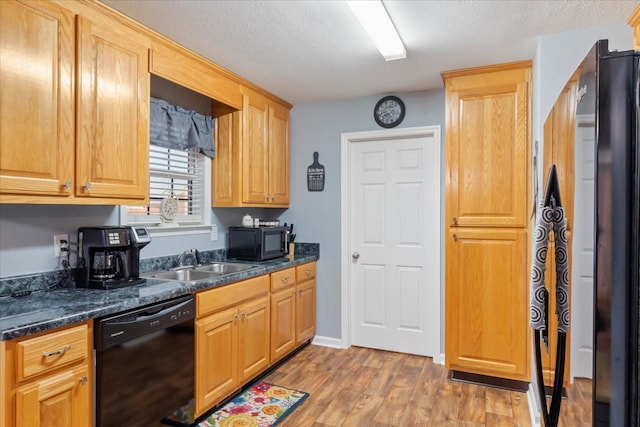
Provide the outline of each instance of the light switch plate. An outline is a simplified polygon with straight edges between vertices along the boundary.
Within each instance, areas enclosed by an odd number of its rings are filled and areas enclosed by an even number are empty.
[[[216,225],[212,225],[211,228],[211,241],[217,241],[218,239],[218,230]]]

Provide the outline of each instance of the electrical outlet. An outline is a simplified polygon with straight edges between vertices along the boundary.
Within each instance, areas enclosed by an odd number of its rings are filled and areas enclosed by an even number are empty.
[[[58,235],[54,235],[53,239],[54,241],[54,257],[60,257],[61,255],[61,248],[64,247],[68,250],[69,246],[69,235],[67,234],[60,234]],[[67,243],[63,243],[63,241],[65,242]]]
[[[218,239],[218,230],[216,225],[212,225],[211,228],[211,241],[217,241]]]

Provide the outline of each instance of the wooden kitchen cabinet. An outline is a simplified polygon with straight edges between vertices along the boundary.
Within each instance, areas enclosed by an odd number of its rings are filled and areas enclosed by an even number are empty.
[[[202,414],[238,389],[246,382],[268,367],[270,362],[269,339],[270,312],[269,307],[269,275],[264,275],[197,294],[197,319],[195,323],[196,358],[195,365],[195,412],[197,416]]]
[[[316,262],[304,264],[296,267],[296,344],[298,345],[311,339],[315,336],[316,320]]]
[[[315,334],[316,319],[315,300],[315,271],[316,263],[312,262],[276,272],[271,274],[271,355],[272,363],[287,355],[301,344],[313,338]]]
[[[93,425],[93,409],[92,328],[90,323],[83,323],[45,333],[38,334],[3,342],[0,348],[2,352],[2,379],[6,392],[3,399],[4,413],[0,411],[2,425],[23,427],[40,426],[49,426],[88,427]]]
[[[528,380],[529,373],[530,331],[528,320],[528,259],[522,257],[528,244],[527,229],[511,229],[461,228],[447,232],[446,241],[446,275],[447,279],[446,294],[446,365],[449,369],[523,381]]]
[[[271,358],[272,362],[280,359],[292,351],[296,346],[296,270],[292,267],[271,274]]]
[[[149,109],[148,38],[125,25],[78,2],[33,2],[12,0],[0,2],[2,50],[0,117],[0,203],[85,203],[89,204],[146,203],[148,196],[148,159]]]
[[[527,197],[529,191],[530,157],[529,133],[531,61],[499,66],[477,68],[443,73],[446,91],[446,165],[447,169],[446,198],[447,222],[450,226],[527,227],[530,209]]]
[[[640,5],[636,7],[636,8],[628,20],[628,24],[632,27],[633,31],[633,48],[636,50],[640,49]]]
[[[445,365],[451,370],[528,382],[530,375],[530,329],[528,319],[530,196],[530,161],[531,61],[460,70],[443,73],[446,91],[446,205],[445,254],[446,274],[445,293],[447,302],[445,306]]]
[[[216,134],[217,156],[213,159],[212,188],[212,203],[214,207],[235,207],[244,206],[267,207],[289,207],[289,107],[276,102],[256,91],[243,87],[243,105],[242,110],[217,117]]]

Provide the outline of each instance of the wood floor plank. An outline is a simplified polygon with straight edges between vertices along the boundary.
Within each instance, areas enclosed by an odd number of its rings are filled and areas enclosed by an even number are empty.
[[[485,407],[485,412],[508,417],[513,418],[513,412],[510,391],[502,389],[489,387],[485,387],[486,392]]]
[[[351,411],[343,421],[342,426],[348,427],[352,426],[355,427],[364,426],[374,419],[375,415],[382,404],[384,400],[382,397],[365,393],[361,393]]]
[[[485,421],[486,388],[481,386],[470,384],[469,386],[461,389],[460,401],[458,411],[458,419],[462,421],[466,421],[474,423],[479,423],[484,425]]]

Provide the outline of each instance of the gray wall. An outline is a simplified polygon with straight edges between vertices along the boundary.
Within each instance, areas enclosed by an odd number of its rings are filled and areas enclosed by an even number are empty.
[[[294,106],[291,113],[291,208],[282,214],[281,220],[294,223],[297,239],[303,242],[320,242],[320,260],[317,267],[317,335],[326,337],[341,338],[341,288],[340,265],[341,258],[340,209],[341,133],[382,129],[373,120],[373,107],[381,96],[371,96],[351,100]],[[434,125],[440,125],[442,129],[442,143],[444,148],[444,126],[445,118],[444,89],[397,94],[406,105],[406,116],[398,128]],[[325,187],[323,192],[308,192],[306,184],[306,169],[313,161],[313,151],[319,152],[319,161],[325,168]]]

